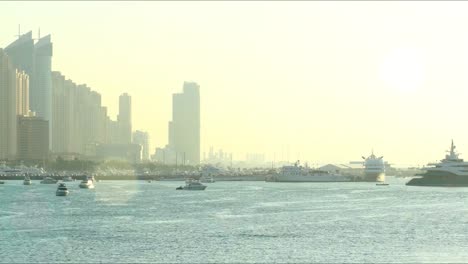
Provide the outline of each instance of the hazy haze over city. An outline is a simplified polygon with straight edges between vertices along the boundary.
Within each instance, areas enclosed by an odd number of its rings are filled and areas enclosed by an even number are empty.
[[[52,68],[78,83],[84,83],[102,94],[103,105],[108,106],[110,115],[115,118],[118,110],[118,96],[125,92],[131,93],[133,105],[133,128],[150,132],[151,148],[167,144],[167,123],[171,118],[171,95],[182,90],[183,81],[194,81],[200,85],[201,109],[201,152],[208,151],[210,146],[234,153],[234,158],[244,158],[246,152],[265,153],[267,159],[290,160],[300,159],[316,163],[357,161],[373,149],[392,164],[419,165],[442,158],[453,137],[463,157],[468,158],[468,126],[465,120],[468,113],[468,29],[468,2],[267,2],[233,1],[226,2],[0,2],[1,16],[0,46],[4,47],[16,39],[19,23],[23,34],[31,29],[36,37],[39,26],[42,35],[50,34],[54,45]]]

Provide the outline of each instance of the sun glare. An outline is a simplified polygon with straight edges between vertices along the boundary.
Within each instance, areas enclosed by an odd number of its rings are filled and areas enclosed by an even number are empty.
[[[381,78],[388,87],[401,92],[414,92],[421,86],[424,80],[424,67],[419,50],[407,48],[400,48],[392,51],[385,57],[381,66]]]

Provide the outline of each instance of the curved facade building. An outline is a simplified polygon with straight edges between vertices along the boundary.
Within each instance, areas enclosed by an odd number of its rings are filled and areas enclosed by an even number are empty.
[[[34,67],[35,71],[34,78],[34,85],[33,89],[30,89],[30,93],[31,97],[30,104],[31,109],[36,112],[37,116],[42,117],[46,120],[51,121],[51,86],[52,82],[51,77],[51,68],[52,46],[50,35],[47,35],[39,40],[35,45],[34,50],[35,56]]]

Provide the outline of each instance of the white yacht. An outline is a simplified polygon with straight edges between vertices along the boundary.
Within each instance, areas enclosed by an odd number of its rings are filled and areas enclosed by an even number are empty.
[[[193,179],[194,178],[190,178],[186,180],[186,184],[185,186],[181,186],[175,189],[178,190],[204,190],[208,187],[207,186],[200,183],[199,180]]]
[[[200,178],[200,182],[205,183],[214,183],[215,181],[213,176],[212,175],[210,176],[203,176]]]
[[[66,177],[61,180],[64,182],[72,182],[76,180],[74,179],[70,176]]]
[[[80,188],[91,189],[93,189],[95,187],[92,180],[88,177],[88,178],[82,181],[79,185]]]
[[[371,156],[367,157],[367,158],[363,156],[364,162],[364,176],[363,180],[366,181],[377,182],[384,182],[385,180],[385,164],[383,158],[383,156],[379,157],[375,156],[372,150]]]
[[[67,196],[69,193],[68,189],[65,184],[66,183],[60,183],[58,187],[56,192],[56,196]]]
[[[40,181],[41,184],[56,184],[58,180],[54,179],[50,177],[47,177]]]
[[[24,178],[23,185],[31,185],[32,183],[32,182],[29,176],[27,176]]]
[[[313,169],[306,166],[300,166],[298,160],[294,165],[284,166],[281,168],[280,172],[272,175],[266,181],[277,182],[348,182],[352,180],[351,178],[340,174],[336,174],[321,170]]]
[[[455,146],[452,139],[452,141],[450,149],[444,159],[439,162],[435,163],[430,163],[426,166],[421,169],[425,172],[420,174],[416,174],[416,176],[422,176],[422,178],[413,178],[405,185],[430,186],[468,186],[468,162],[465,162],[463,159],[459,158],[459,154],[455,150]]]

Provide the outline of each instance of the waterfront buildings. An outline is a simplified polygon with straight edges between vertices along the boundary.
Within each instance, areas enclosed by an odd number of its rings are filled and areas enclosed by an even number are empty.
[[[16,141],[17,125],[16,120],[17,116],[16,114],[17,110],[16,103],[16,70],[13,65],[10,58],[7,55],[3,49],[0,49],[0,159],[14,159],[16,155]]]
[[[67,79],[59,72],[52,72],[52,118],[53,122],[52,129],[52,151],[57,155],[61,154],[64,155],[78,154],[85,158],[108,157],[114,157],[110,154],[113,150],[117,151],[115,156],[121,158],[126,156],[120,153],[122,149],[127,148],[130,152],[134,152],[134,146],[127,147],[132,143],[122,135],[129,134],[131,139],[131,103],[129,94],[123,94],[120,98],[120,107],[118,121],[111,120],[107,113],[107,107],[102,106],[102,102],[101,95],[84,84],[77,85],[72,81]],[[108,147],[114,144],[120,146]],[[132,155],[132,160],[135,160]]]
[[[17,139],[18,149],[17,158],[18,160],[37,161],[43,161],[48,159],[49,151],[49,122],[40,117],[35,116],[31,115],[32,116],[18,116],[18,132]]]

